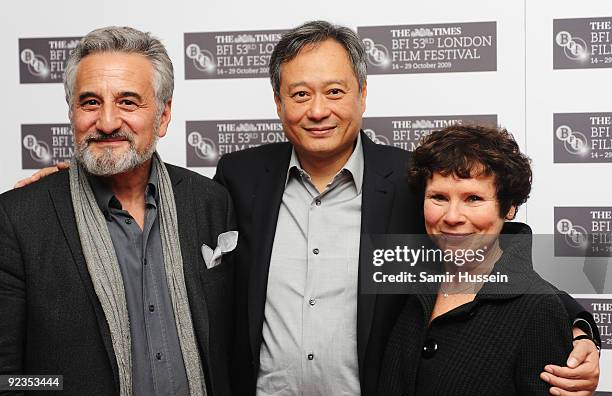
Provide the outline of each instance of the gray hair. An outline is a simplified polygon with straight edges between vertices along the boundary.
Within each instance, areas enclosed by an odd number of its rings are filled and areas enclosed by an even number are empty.
[[[64,88],[67,102],[72,110],[72,98],[78,65],[83,58],[92,54],[108,52],[117,52],[142,55],[149,59],[154,69],[154,85],[158,109],[160,113],[165,104],[172,98],[174,86],[173,66],[164,46],[160,40],[150,34],[128,27],[111,26],[94,30],[83,37],[68,57],[64,77]]]
[[[329,39],[335,40],[345,48],[349,56],[354,73],[358,81],[360,91],[362,90],[367,78],[367,71],[366,54],[363,42],[354,31],[346,27],[332,24],[326,21],[312,21],[303,24],[283,34],[272,52],[269,65],[269,71],[271,83],[275,94],[280,96],[281,66],[282,64],[291,60],[306,46],[320,43]]]

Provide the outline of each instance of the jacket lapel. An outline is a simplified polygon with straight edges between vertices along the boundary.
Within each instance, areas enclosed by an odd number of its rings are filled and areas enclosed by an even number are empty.
[[[167,166],[172,185],[177,211],[178,233],[180,237],[180,244],[183,261],[183,269],[189,304],[195,334],[200,350],[201,358],[210,369],[211,365],[209,349],[209,321],[205,295],[201,287],[200,277],[198,268],[193,265],[200,261],[198,241],[198,227],[193,206],[193,199],[205,199],[201,197],[194,197],[190,188],[190,183],[174,172],[171,167]]]
[[[394,195],[394,185],[389,179],[393,173],[393,169],[385,165],[385,160],[376,149],[376,145],[361,131],[361,136],[364,155],[364,171],[361,222],[361,234],[379,234],[386,233],[390,217]],[[357,307],[357,344],[360,372],[364,365],[365,354],[369,338],[377,298],[377,294],[366,294],[359,292]],[[362,282],[361,275],[362,259],[365,260],[364,244],[360,243],[360,257],[359,286]]]
[[[93,286],[86,262],[83,254],[75,219],[70,192],[68,173],[67,171],[61,183],[50,188],[49,193],[65,238],[71,252],[72,257],[78,272],[93,308],[100,331],[101,336],[110,362],[116,387],[119,389],[119,381],[118,370],[110,333],[106,319],[100,303]]]
[[[255,185],[253,203],[253,228],[252,253],[254,257],[253,264],[250,269],[249,280],[248,301],[249,331],[251,350],[254,361],[259,362],[259,350],[261,345],[268,275],[271,255],[279,212],[285,185],[286,176],[291,153],[291,144],[281,145],[278,155],[272,156],[266,161],[260,174],[261,176]]]

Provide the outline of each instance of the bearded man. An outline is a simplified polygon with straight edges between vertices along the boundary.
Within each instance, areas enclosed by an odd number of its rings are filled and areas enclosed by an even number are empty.
[[[23,189],[9,191],[0,197],[0,374],[62,375],[64,395],[222,395],[229,394],[228,337],[232,332],[232,255],[219,256],[232,250],[234,241],[232,204],[225,188],[191,171],[164,164],[156,152],[156,142],[166,134],[170,120],[174,79],[172,64],[162,43],[151,35],[131,28],[109,27],[92,31],[81,40],[67,63],[64,84],[75,144],[75,157],[70,167]]]

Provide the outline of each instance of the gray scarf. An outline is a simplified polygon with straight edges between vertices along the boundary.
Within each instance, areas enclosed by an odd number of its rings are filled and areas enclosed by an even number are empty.
[[[120,396],[130,396],[132,392],[132,370],[130,325],[122,276],[111,238],[104,218],[91,188],[84,169],[73,160],[69,169],[71,194],[81,245],[91,279],[108,324],[119,373]],[[165,270],[173,307],[175,320],[191,396],[206,395],[205,381],[194,333],[187,295],[183,270],[183,263],[178,235],[178,228],[176,208],[171,182],[166,168],[156,152],[152,158],[152,166],[156,169],[159,179],[160,208],[158,212]]]

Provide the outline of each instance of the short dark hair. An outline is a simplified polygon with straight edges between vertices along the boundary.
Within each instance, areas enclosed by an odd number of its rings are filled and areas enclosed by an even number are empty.
[[[269,71],[271,83],[275,94],[280,96],[281,68],[282,64],[291,60],[305,47],[323,42],[329,39],[333,39],[345,48],[349,57],[355,75],[358,81],[359,89],[361,91],[365,83],[367,76],[367,67],[365,47],[362,41],[354,31],[346,27],[332,24],[326,21],[311,21],[303,24],[283,34],[272,52],[269,64]]]
[[[504,217],[513,205],[517,207],[526,202],[531,191],[532,177],[532,172],[529,158],[520,152],[519,147],[511,134],[505,129],[486,125],[468,124],[455,124],[444,129],[435,131],[423,138],[413,154],[413,161],[408,172],[409,181],[415,190],[423,196],[427,182],[436,172],[444,176],[453,175],[459,178],[468,178],[480,175],[493,175],[495,179],[496,194],[500,207],[500,217]]]

